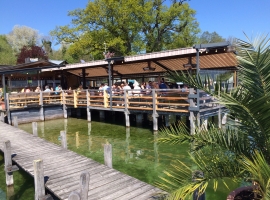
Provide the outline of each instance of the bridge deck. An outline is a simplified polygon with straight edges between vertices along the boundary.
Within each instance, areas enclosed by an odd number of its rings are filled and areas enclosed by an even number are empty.
[[[89,186],[88,199],[95,200],[95,199],[110,200],[116,199],[121,200],[134,199],[138,199],[142,200],[147,199],[151,199],[158,192],[162,192],[161,190],[137,179],[110,168],[91,159],[83,156],[54,144],[7,124],[0,122],[0,148],[3,152],[3,142],[10,140],[13,153],[17,155],[13,159],[20,167],[34,177],[33,160],[42,159],[44,166],[44,176],[49,178],[45,185],[45,187],[53,193],[60,199],[68,199],[69,194],[73,191],[79,191],[79,184],[80,174],[86,171],[90,173],[90,182]]]

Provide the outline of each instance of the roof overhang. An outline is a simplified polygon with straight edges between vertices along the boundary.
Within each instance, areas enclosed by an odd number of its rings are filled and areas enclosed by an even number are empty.
[[[21,64],[14,66],[5,66],[0,68],[0,74],[8,74],[18,72],[34,71],[38,70],[49,69],[55,68],[54,69],[64,68],[65,67],[65,63],[58,65],[54,63],[50,62],[46,60],[42,60],[40,61],[32,62]]]
[[[200,63],[200,70],[209,69],[236,69],[237,63],[235,53],[229,50],[229,43],[226,42],[222,43],[200,44],[193,47],[150,53],[131,56],[109,58],[105,60],[100,60],[81,63],[67,64],[64,69],[61,67],[49,69],[43,69],[42,72],[53,70],[64,70],[77,76],[82,77],[82,70],[84,67],[85,71],[86,77],[91,79],[108,78],[108,65],[111,65],[114,77],[120,77],[122,78],[134,76],[139,76],[143,77],[159,75],[169,71],[181,71],[190,70],[186,67],[188,63],[191,66],[196,65],[196,54],[199,49]]]

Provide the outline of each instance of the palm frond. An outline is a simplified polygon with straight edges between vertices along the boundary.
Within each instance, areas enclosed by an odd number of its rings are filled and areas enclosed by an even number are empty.
[[[268,199],[269,193],[270,171],[270,167],[268,163],[266,161],[262,153],[263,152],[255,151],[254,156],[253,154],[252,158],[248,158],[245,156],[244,155],[243,160],[240,160],[240,164],[242,165],[244,170],[250,173],[250,180],[252,180],[255,184],[255,192],[264,197],[266,197],[263,199]]]
[[[229,112],[229,118],[238,120],[236,124],[225,130],[219,129],[212,124],[208,131],[197,127],[194,135],[190,135],[187,128],[182,124],[162,130],[158,141],[178,145],[186,142],[190,142],[192,147],[191,155],[192,165],[188,166],[178,160],[177,164],[172,165],[172,169],[165,171],[166,177],[162,177],[159,185],[171,193],[170,199],[183,199],[188,196],[192,195],[195,190],[199,190],[201,195],[212,180],[214,189],[218,188],[218,180],[223,180],[224,176],[231,179],[239,179],[246,180],[247,177],[252,180],[257,184],[259,193],[265,199],[270,199],[270,129],[270,37],[263,35],[251,40],[247,37],[247,42],[239,39],[235,45],[237,52],[239,85],[235,88],[229,91],[227,87],[222,88],[222,76],[218,76],[218,80],[214,83],[210,75],[196,76],[188,72],[177,72],[168,74],[168,80],[175,82],[181,81],[192,87],[202,90],[216,98],[219,103],[225,105]],[[196,170],[202,171],[205,175],[192,181],[192,173]]]

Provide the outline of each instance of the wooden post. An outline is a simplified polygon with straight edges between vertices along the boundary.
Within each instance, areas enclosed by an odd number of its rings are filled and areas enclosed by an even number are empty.
[[[129,103],[128,95],[128,91],[126,90],[124,90],[124,101],[125,105],[124,103],[125,109],[125,111],[128,111]]]
[[[153,120],[153,131],[158,131],[158,115],[153,114],[152,116]]]
[[[194,118],[194,114],[191,110],[190,112],[189,120],[190,122],[190,133],[191,135],[195,134],[195,129]],[[189,99],[190,107],[195,107],[195,105],[193,99]],[[190,88],[189,91],[190,94],[194,94],[194,89],[192,88]]]
[[[9,140],[5,142],[4,143],[4,153],[5,167],[6,181],[6,185],[9,186],[13,185],[14,183],[13,177],[13,173],[10,173],[12,167],[11,150],[11,144]]]
[[[105,144],[104,147],[104,164],[111,168],[112,168],[112,145],[110,144]]]
[[[68,200],[81,200],[80,195],[78,192],[74,191],[69,195]]]
[[[37,123],[38,122],[32,122],[32,128],[33,134],[34,136],[38,136]]]
[[[107,108],[109,105],[108,98],[108,94],[106,90],[103,90],[104,103],[104,107]]]
[[[87,200],[88,198],[89,185],[90,179],[90,174],[87,172],[83,172],[80,177],[80,191],[79,193],[75,191],[74,191],[69,195],[68,200]]]
[[[77,94],[75,90],[73,90],[74,100],[74,108],[77,108]]]
[[[80,196],[81,200],[88,200],[89,183],[90,181],[90,174],[87,172],[83,172],[80,177]]]
[[[39,113],[40,111],[40,120],[43,121],[44,121],[45,118],[44,115],[43,100],[43,94],[41,90],[40,92],[40,96],[39,101],[40,109]]]
[[[208,129],[208,118],[203,118],[202,127],[203,130],[207,131]]]
[[[13,118],[13,123],[15,128],[18,128],[18,118],[19,117],[15,116]]]
[[[157,99],[157,95],[156,90],[153,89],[152,91],[153,103],[153,112],[152,116],[153,120],[153,131],[158,131],[158,120],[157,107],[157,103],[158,103]]]
[[[43,160],[39,159],[41,160],[35,160],[33,161],[34,169],[34,175],[35,191],[35,200],[38,200],[43,199],[41,198],[45,196],[44,176],[43,167]]]
[[[67,141],[66,132],[64,131],[60,131],[61,139],[61,144],[64,149],[67,149]]]
[[[128,101],[129,103],[128,98],[128,91],[126,90],[124,90],[124,95],[125,109],[125,113],[124,111],[125,117],[126,127],[130,127],[130,121],[129,114],[130,114],[128,110]]]
[[[8,124],[12,125],[11,124],[11,114],[9,106],[9,95],[10,94],[6,93],[6,105],[7,103],[6,108],[6,113],[8,120]]]
[[[129,112],[125,112],[125,117],[126,127],[130,127],[130,123]]]
[[[63,110],[64,118],[67,119],[67,110],[66,103],[66,99],[64,91],[62,91],[62,100]]]
[[[227,113],[224,113],[223,117],[222,118],[222,125],[225,125],[227,122]]]
[[[219,104],[218,117],[218,127],[221,128],[222,124],[222,123],[221,120],[222,122],[221,117],[221,113],[222,115],[220,106]]]
[[[87,96],[87,121],[90,122],[91,122],[91,112],[89,106],[90,108],[90,94],[88,89],[86,94]]]

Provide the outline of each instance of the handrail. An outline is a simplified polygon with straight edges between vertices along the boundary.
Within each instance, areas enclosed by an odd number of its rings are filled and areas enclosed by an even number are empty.
[[[130,110],[152,110],[156,112],[183,112],[196,111],[217,106],[217,101],[211,96],[202,91],[201,90],[199,95],[194,92],[190,93],[191,90],[184,91],[177,89],[157,89],[137,90],[133,89],[129,90],[113,91],[109,90],[103,91],[92,89],[87,90],[63,90],[63,92],[45,92],[35,93],[37,92],[9,94],[9,109],[15,109],[28,107],[56,105],[64,105],[75,108],[82,107],[115,109]],[[190,103],[190,99],[194,99],[192,105]],[[112,102],[110,104],[110,94]],[[199,101],[195,100],[199,97]]]

